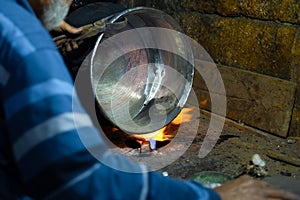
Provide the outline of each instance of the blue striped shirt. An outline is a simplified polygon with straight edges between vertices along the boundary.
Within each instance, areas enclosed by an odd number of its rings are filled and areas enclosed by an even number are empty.
[[[111,154],[108,150],[104,141],[94,126],[90,118],[82,107],[74,91],[72,80],[61,57],[48,33],[42,26],[26,0],[0,0],[0,100],[0,199],[16,199],[23,195],[39,199],[164,199],[168,198],[177,199],[219,199],[216,193],[195,183],[171,179],[154,172],[147,172],[144,167],[129,161],[121,156]],[[100,162],[91,155],[88,149],[98,148],[103,159],[113,163],[118,163],[130,168],[138,168],[142,172],[133,174],[116,170]],[[82,140],[88,141],[83,145]]]

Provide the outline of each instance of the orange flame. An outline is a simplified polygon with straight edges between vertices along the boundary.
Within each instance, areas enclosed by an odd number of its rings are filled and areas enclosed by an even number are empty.
[[[151,138],[156,140],[157,141],[163,141],[171,139],[175,136],[179,125],[183,123],[186,123],[192,120],[193,116],[191,113],[195,108],[183,108],[181,111],[174,120],[170,122],[171,123],[161,129],[152,133],[144,134],[135,136],[143,138],[147,140]]]
[[[179,114],[177,116],[171,123],[171,124],[180,125],[180,124],[185,123],[192,121],[193,115],[190,113],[196,108],[183,108]]]

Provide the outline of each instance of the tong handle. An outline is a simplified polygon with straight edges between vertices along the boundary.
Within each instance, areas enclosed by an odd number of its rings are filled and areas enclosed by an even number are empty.
[[[98,34],[107,30],[119,30],[125,27],[126,27],[128,21],[127,18],[124,18],[124,20],[115,22],[113,23],[108,22],[109,19],[113,17],[113,15],[112,15],[105,18],[98,20],[93,23],[82,26],[82,31],[79,36],[78,36],[74,38],[69,38],[66,34],[58,36],[53,38],[54,42],[64,39],[67,40],[63,43],[72,42],[80,42],[80,41],[94,36]],[[62,44],[57,47],[60,48],[64,45]]]

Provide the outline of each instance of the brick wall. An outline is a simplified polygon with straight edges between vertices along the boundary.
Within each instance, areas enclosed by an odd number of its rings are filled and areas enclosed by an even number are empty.
[[[300,82],[300,15],[300,2],[292,0],[271,1],[259,0],[208,0],[204,1],[194,0],[152,0],[146,1],[136,0],[124,1],[119,2],[130,7],[141,5],[150,6],[163,10],[173,16],[181,25],[186,34],[199,42],[208,52],[219,66],[223,76],[228,97],[228,118],[238,121],[242,121],[249,125],[280,136],[300,136],[300,92],[299,88]],[[205,89],[199,86],[202,82],[200,80],[195,82],[195,87],[199,89],[199,98],[205,98]],[[243,90],[249,90],[243,96]],[[240,95],[235,91],[240,91]]]

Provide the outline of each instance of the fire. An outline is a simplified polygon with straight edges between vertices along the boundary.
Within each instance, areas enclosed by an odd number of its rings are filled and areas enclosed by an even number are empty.
[[[145,139],[149,141],[151,139],[153,139],[157,141],[164,141],[172,139],[175,136],[180,124],[185,123],[186,123],[192,120],[193,116],[191,113],[195,108],[183,108],[176,118],[167,125],[161,129],[152,133],[137,135],[137,137],[140,137]]]
[[[169,143],[175,136],[179,128],[182,123],[186,123],[192,120],[193,116],[192,111],[196,108],[183,108],[176,118],[167,125],[161,129],[152,133],[145,134],[131,135],[124,132],[118,128],[110,125],[105,125],[101,126],[109,140],[113,142],[116,145],[121,148],[128,147],[132,148],[137,149],[139,148],[141,153],[141,147],[148,144],[151,150],[153,150],[163,146]]]
[[[151,138],[157,141],[164,141],[169,139],[170,138],[166,137],[164,133],[165,133],[166,127],[166,126],[161,129],[152,133],[140,135],[138,136],[141,137],[147,140],[149,140]]]
[[[183,108],[176,118],[171,122],[171,124],[180,125],[180,124],[190,122],[192,120],[193,116],[191,113],[195,108]]]

